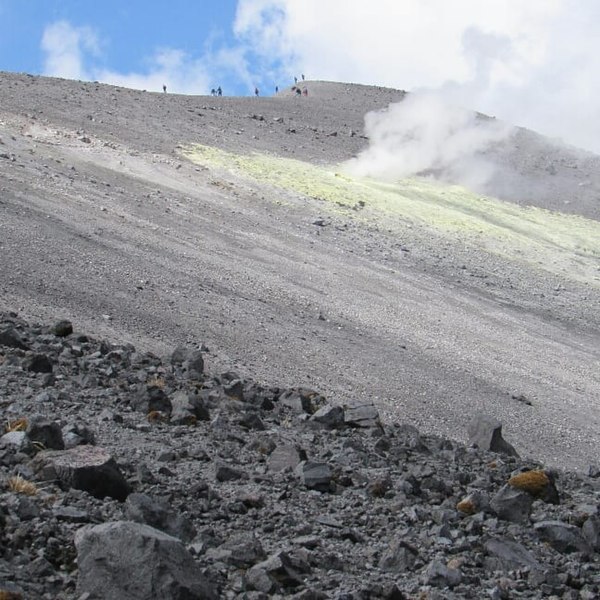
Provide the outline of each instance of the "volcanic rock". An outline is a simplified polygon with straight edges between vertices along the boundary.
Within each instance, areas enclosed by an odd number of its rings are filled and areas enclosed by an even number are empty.
[[[122,600],[154,600],[158,599],[189,600],[216,600],[218,595],[212,586],[201,574],[198,566],[179,540],[146,525],[124,521],[105,523],[91,527],[87,526],[77,532],[74,543],[77,549],[78,577],[77,587],[79,594],[88,594],[88,598],[96,600],[115,598]]]

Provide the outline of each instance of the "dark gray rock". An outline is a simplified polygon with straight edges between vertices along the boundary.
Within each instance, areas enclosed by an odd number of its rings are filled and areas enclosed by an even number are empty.
[[[91,521],[90,514],[86,511],[70,506],[60,506],[52,509],[52,513],[57,519],[74,523],[86,523]]]
[[[25,350],[29,349],[27,345],[23,340],[18,331],[12,325],[8,325],[10,326],[0,328],[0,346]]]
[[[215,466],[215,479],[220,482],[233,481],[242,479],[247,477],[246,473],[243,471],[226,464],[221,463],[217,463]]]
[[[191,350],[183,363],[183,367],[189,379],[201,379],[204,372],[204,362],[202,350]]]
[[[257,590],[268,594],[276,591],[291,590],[303,584],[302,573],[298,571],[293,561],[286,552],[280,551],[270,557],[266,560],[253,566],[246,574],[247,586],[251,589]]]
[[[32,443],[37,444],[43,449],[56,450],[63,450],[65,447],[61,429],[58,423],[45,418],[39,415],[30,418],[28,424],[26,432],[28,437]]]
[[[328,428],[334,429],[343,426],[345,422],[344,415],[344,410],[342,406],[326,405],[317,410],[310,418],[310,420],[321,424]]]
[[[184,346],[178,346],[172,353],[170,359],[171,364],[174,365],[182,366],[185,361],[187,360],[191,350]]]
[[[51,332],[58,337],[67,337],[73,333],[73,326],[71,321],[67,320],[60,320],[51,328]]]
[[[78,445],[84,445],[86,444],[95,445],[95,434],[88,426],[83,423],[71,423],[62,428],[62,434],[65,446],[65,448],[72,448]]]
[[[541,570],[543,568],[531,552],[526,549],[523,545],[517,542],[506,539],[497,538],[493,538],[485,542],[484,548],[489,557],[486,561],[486,569],[493,571],[501,570],[506,571],[513,570],[525,567],[531,569]]]
[[[196,536],[196,531],[190,520],[174,511],[170,505],[166,500],[149,496],[141,493],[133,493],[128,495],[124,508],[126,517],[132,521],[146,524],[179,539],[184,542],[189,542]]]
[[[503,439],[502,434],[502,424],[495,418],[479,413],[474,416],[468,427],[469,444],[477,447],[483,450],[495,452],[517,457],[519,456],[514,447]]]
[[[179,391],[169,397],[169,400],[171,405],[170,418],[170,423],[177,425],[192,425],[196,423],[198,419],[196,412],[196,408],[192,402],[190,397],[191,395],[184,391]]]
[[[33,450],[33,446],[25,431],[10,431],[0,437],[0,447],[10,447],[22,452],[29,452]]]
[[[534,524],[534,529],[542,540],[549,543],[556,551],[563,553],[580,552],[587,556],[591,554],[592,550],[582,533],[581,529],[575,526],[559,521],[542,521]]]
[[[393,540],[388,547],[383,553],[379,562],[379,566],[382,570],[389,571],[396,573],[401,573],[412,570],[415,564],[418,554],[416,549],[402,540]]]
[[[271,472],[278,472],[287,469],[295,469],[302,461],[306,460],[306,452],[295,445],[283,444],[284,445],[279,445],[270,453],[268,460],[268,467]]]
[[[39,481],[56,481],[64,489],[73,488],[83,490],[98,498],[111,497],[123,502],[130,492],[130,488],[113,458],[103,448],[87,445],[82,445],[68,450],[58,451],[44,451],[37,454],[33,461],[33,467]]]
[[[146,414],[158,412],[170,415],[172,410],[172,406],[171,401],[163,389],[154,385],[148,386],[144,384],[139,389],[132,401],[133,408]]]
[[[23,366],[24,370],[37,373],[52,373],[54,361],[46,354],[34,353],[23,360]]]
[[[428,452],[428,448],[424,443],[422,438],[417,428],[409,424],[401,424],[394,427],[393,431],[396,444],[414,451],[423,452]]]
[[[296,473],[300,478],[302,482],[307,488],[325,492],[331,491],[331,486],[332,472],[329,464],[310,461],[302,461],[296,468]]]
[[[75,536],[78,571],[77,590],[79,594],[89,594],[89,600],[103,600],[109,598],[124,600],[217,600],[219,595],[212,585],[203,577],[199,568],[181,541],[146,525],[124,521],[117,521],[80,529]]]
[[[313,414],[325,401],[323,397],[315,391],[307,388],[294,388],[285,391],[280,395],[278,401],[280,405],[289,408],[298,413]]]
[[[265,425],[263,421],[257,413],[253,411],[248,411],[243,417],[238,420],[238,424],[245,429],[250,430],[259,431],[263,431],[266,429]]]
[[[596,552],[600,552],[600,517],[593,515],[588,518],[584,523],[582,527],[582,534],[588,543]]]
[[[226,395],[230,398],[240,401],[244,401],[244,385],[242,380],[238,379],[235,379],[230,382],[223,385],[223,390]]]
[[[372,404],[364,404],[366,405],[361,405],[346,407],[344,416],[345,424],[351,427],[364,428],[381,428],[381,420],[377,408]]]
[[[462,577],[461,573],[458,569],[450,568],[438,560],[432,560],[427,566],[423,574],[423,580],[425,584],[437,587],[448,587],[452,588],[460,584]]]
[[[266,555],[262,545],[254,533],[248,532],[244,532],[235,535],[219,546],[218,550],[226,551],[226,559],[228,563],[238,567],[247,569],[259,562],[265,560]]]
[[[514,488],[506,484],[493,496],[490,502],[490,507],[499,518],[516,523],[524,524],[529,522],[533,501],[533,497],[525,491]]]

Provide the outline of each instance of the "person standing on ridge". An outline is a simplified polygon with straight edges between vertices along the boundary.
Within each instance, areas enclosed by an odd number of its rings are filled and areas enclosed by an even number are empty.
[[[255,88],[255,96],[258,97],[259,95],[259,90],[256,86]]]
[[[166,93],[167,91],[167,87],[164,83],[163,85],[163,92]]]
[[[220,85],[217,89],[217,94],[218,96],[222,96],[222,89]]]

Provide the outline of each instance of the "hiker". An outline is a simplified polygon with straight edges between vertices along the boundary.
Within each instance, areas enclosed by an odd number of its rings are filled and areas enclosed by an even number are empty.
[[[303,74],[301,76],[303,82],[305,79],[305,75]]]
[[[254,92],[256,97],[260,96],[259,95],[259,90],[256,86],[255,88],[255,92]]]
[[[222,90],[220,86],[217,89],[217,94],[219,97],[222,96]]]
[[[279,90],[278,86],[275,86],[275,94],[278,94]]]
[[[164,83],[163,85],[163,92],[166,93],[167,91],[167,87]]]
[[[212,88],[211,91],[211,96],[216,96],[216,92],[215,88]]]
[[[296,97],[297,96],[301,96],[302,94],[302,90],[299,87],[295,88]]]
[[[302,93],[304,96],[308,96],[308,91],[306,87],[304,87],[302,91]]]
[[[295,75],[294,77],[294,83],[297,84],[298,80],[298,79]]]

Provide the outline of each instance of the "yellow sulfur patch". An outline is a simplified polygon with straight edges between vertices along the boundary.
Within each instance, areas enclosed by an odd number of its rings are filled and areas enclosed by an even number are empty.
[[[475,248],[545,271],[600,287],[600,222],[534,207],[525,207],[472,193],[463,188],[424,179],[406,179],[393,184],[344,174],[341,166],[334,170],[300,161],[261,154],[240,155],[201,145],[191,145],[182,151],[188,159],[196,163],[273,188],[273,198],[280,202],[286,192],[323,202],[323,211],[352,214],[355,219],[382,226],[388,230],[400,232],[409,228],[427,229]]]

